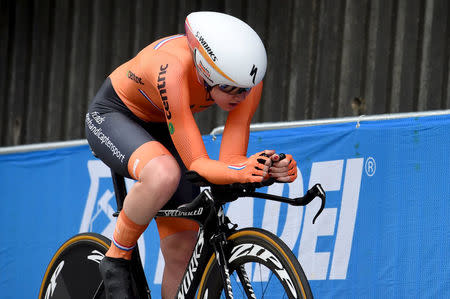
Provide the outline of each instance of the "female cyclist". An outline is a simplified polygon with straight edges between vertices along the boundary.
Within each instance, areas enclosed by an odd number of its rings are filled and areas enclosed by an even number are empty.
[[[265,48],[259,37],[247,24],[236,18],[225,14],[213,12],[196,12],[187,16],[185,23],[185,35],[175,35],[158,40],[146,47],[133,58],[115,69],[104,82],[90,106],[86,118],[86,134],[91,148],[100,159],[115,171],[136,181],[126,197],[115,227],[112,244],[101,263],[100,268],[108,298],[131,298],[129,263],[132,251],[138,239],[160,208],[173,208],[190,201],[199,193],[199,189],[184,179],[185,170],[194,170],[211,182],[217,184],[260,182],[270,176],[282,182],[292,182],[297,176],[296,163],[290,155],[278,163],[279,157],[272,149],[246,157],[250,122],[260,100],[267,61]],[[198,225],[192,221],[168,218],[156,220],[161,240],[160,245],[165,261],[165,266],[161,293],[163,298],[173,298],[195,244]],[[213,160],[209,158],[193,115],[214,104],[229,112],[222,139],[219,160]]]

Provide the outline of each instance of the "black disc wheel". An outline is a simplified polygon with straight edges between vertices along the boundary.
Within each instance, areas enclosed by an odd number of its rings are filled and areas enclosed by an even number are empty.
[[[58,250],[52,259],[48,266],[43,279],[39,295],[39,299],[47,299],[56,298],[60,299],[79,298],[94,298],[95,294],[102,284],[102,280],[98,268],[99,264],[110,245],[110,240],[102,235],[94,233],[83,233],[75,236],[66,241]],[[96,298],[105,298],[104,293]]]

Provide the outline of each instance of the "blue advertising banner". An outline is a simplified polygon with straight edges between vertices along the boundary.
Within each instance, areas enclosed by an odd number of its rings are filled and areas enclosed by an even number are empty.
[[[306,207],[295,207],[258,199],[248,198],[231,203],[226,208],[227,215],[241,227],[251,226],[262,227],[279,235],[297,256],[308,278],[316,298],[450,298],[450,115],[361,122],[359,126],[349,123],[256,132],[250,135],[249,154],[268,149],[292,154],[298,163],[298,179],[290,184],[275,184],[262,191],[281,195],[300,196],[315,183],[320,182],[327,192],[327,203],[324,211],[313,225],[312,219],[318,208],[320,199],[316,199]],[[52,150],[0,155],[0,183],[2,194],[0,213],[0,298],[36,298],[46,268],[53,255],[62,243],[76,233],[89,231],[98,232],[110,237],[113,233],[115,202],[109,169],[100,161],[93,157],[87,145]],[[153,221],[139,242],[147,276],[154,298],[159,298],[164,261],[159,250],[159,238]],[[217,159],[221,138],[203,137],[210,157]],[[134,181],[128,180],[128,188]]]

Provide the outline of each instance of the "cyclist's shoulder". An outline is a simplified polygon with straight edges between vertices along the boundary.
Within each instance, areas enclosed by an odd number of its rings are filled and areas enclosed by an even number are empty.
[[[149,48],[156,51],[173,51],[182,50],[184,49],[189,50],[189,49],[186,36],[183,34],[174,34],[176,35],[172,35],[164,37],[163,37],[151,43],[147,48]]]
[[[143,76],[156,84],[160,83],[162,74],[166,77],[166,81],[175,81],[179,85],[179,78],[186,76],[191,72],[194,64],[191,54],[184,35],[173,35],[158,40],[152,43],[143,49],[130,61],[130,65],[134,68],[139,69]]]
[[[174,35],[162,38],[150,44],[137,53],[137,55],[125,63],[112,73],[113,77],[118,72],[123,75],[125,68],[126,72],[130,71],[145,79],[153,86],[160,84],[163,76],[168,81],[174,80],[179,83],[179,78],[185,76],[192,70],[193,64],[193,60],[186,39],[185,35]],[[122,76],[125,81],[127,76]]]
[[[192,57],[185,35],[177,34],[179,35],[174,35],[165,37],[155,41],[143,49],[139,52],[135,59],[140,63],[147,64],[156,64],[154,65],[163,64],[169,64],[167,63],[175,64],[179,67],[188,67],[193,65],[193,61]]]

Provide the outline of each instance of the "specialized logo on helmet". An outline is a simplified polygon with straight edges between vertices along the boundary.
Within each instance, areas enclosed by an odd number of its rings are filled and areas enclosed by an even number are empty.
[[[217,61],[217,57],[216,56],[212,50],[209,46],[208,44],[201,34],[200,34],[198,30],[196,33],[196,36],[201,44],[204,48],[213,61],[215,62]]]
[[[254,85],[255,83],[256,76],[258,69],[254,64],[250,73],[250,77],[251,76],[253,77],[252,81]]]
[[[188,19],[186,19],[185,26],[186,34],[189,46],[194,56],[194,61],[197,69],[201,71],[201,76],[208,81],[209,84],[215,85],[215,79],[211,77],[211,73],[209,67],[213,69],[217,73],[221,76],[228,80],[232,83],[236,83],[233,79],[222,71],[215,63],[218,59],[217,57],[209,45],[200,33],[197,30],[195,36],[193,32],[194,32],[189,24]],[[197,51],[199,56],[206,61],[204,63],[210,66],[208,67],[204,65],[200,66],[201,60],[196,59]]]

